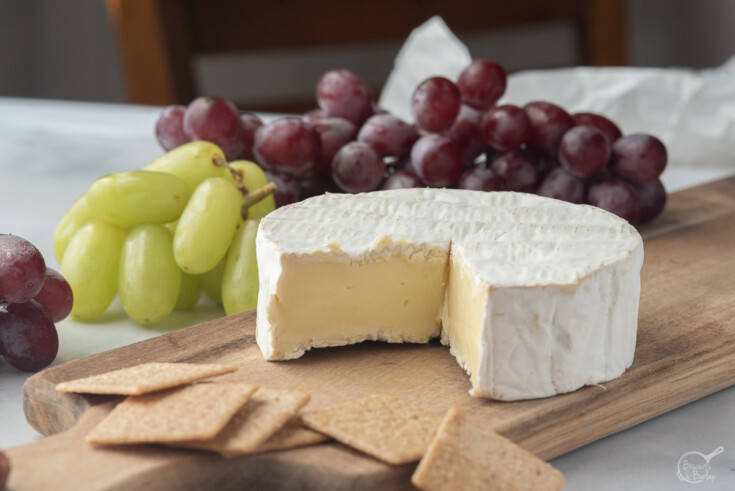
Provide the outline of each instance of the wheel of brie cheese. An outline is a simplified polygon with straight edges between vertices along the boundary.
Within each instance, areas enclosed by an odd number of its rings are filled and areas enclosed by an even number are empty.
[[[470,377],[473,395],[501,400],[515,400],[550,396],[617,378],[631,365],[635,351],[643,248],[640,234],[623,219],[596,207],[572,204],[525,193],[471,191],[450,189],[405,189],[356,194],[326,194],[278,209],[262,219],[256,241],[260,285],[257,310],[256,338],[265,360],[297,359],[310,349],[371,341],[425,343],[438,336]]]

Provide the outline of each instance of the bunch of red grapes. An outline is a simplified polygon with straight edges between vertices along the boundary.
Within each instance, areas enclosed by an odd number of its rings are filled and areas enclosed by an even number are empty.
[[[58,349],[58,335],[54,324],[64,319],[72,309],[73,301],[72,290],[66,281],[57,271],[46,267],[43,256],[31,243],[17,236],[0,233],[0,353],[11,366],[24,371],[33,372],[46,367],[55,359]]]
[[[253,113],[240,113],[230,101],[215,97],[199,97],[187,107],[173,105],[164,111],[156,126],[157,137],[166,151],[190,140],[208,140],[220,146],[229,160],[242,158],[256,161],[277,185],[276,204],[282,206],[326,191],[355,193],[375,190],[417,187],[449,187],[488,191],[503,190],[533,193],[574,203],[586,203],[603,208],[635,224],[651,220],[663,210],[667,195],[659,178],[667,163],[667,149],[657,137],[643,134],[623,135],[617,125],[604,116],[587,112],[572,114],[554,104],[538,100],[521,107],[511,104],[495,105],[507,88],[505,70],[492,60],[479,59],[472,62],[454,82],[444,77],[430,77],[417,87],[409,103],[416,122],[412,125],[375,106],[370,89],[358,75],[343,69],[326,72],[317,84],[316,96],[319,108],[298,117],[284,117],[265,124]]]

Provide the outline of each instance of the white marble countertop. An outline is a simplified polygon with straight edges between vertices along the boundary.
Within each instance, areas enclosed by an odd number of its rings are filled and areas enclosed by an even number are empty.
[[[162,152],[155,140],[153,126],[160,108],[0,98],[0,233],[12,233],[28,239],[41,250],[49,266],[57,268],[58,264],[53,256],[52,239],[56,224],[66,210],[94,179],[106,173],[140,168]],[[696,484],[680,482],[676,476],[679,459],[688,452],[699,452],[706,455],[722,445],[725,451],[710,460],[709,479],[699,485],[703,489],[735,489],[735,386],[555,459],[552,463],[566,475],[566,490],[613,490],[632,489],[661,490],[696,489]],[[117,301],[98,323],[81,323],[65,320],[57,325],[60,337],[60,350],[54,365],[149,338],[177,328],[196,324],[224,314],[218,307],[201,305],[192,313],[175,313],[160,326],[144,328],[127,319]],[[21,388],[28,375],[12,368],[0,359],[0,450],[42,438],[26,422],[23,414]],[[663,176],[664,184],[670,192],[735,174],[735,160],[731,169],[668,168]]]

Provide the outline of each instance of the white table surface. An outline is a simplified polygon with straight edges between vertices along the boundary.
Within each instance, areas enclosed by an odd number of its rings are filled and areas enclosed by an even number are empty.
[[[65,211],[96,177],[112,172],[140,168],[162,152],[155,140],[153,126],[160,108],[0,98],[0,233],[12,233],[28,239],[42,251],[49,266],[59,268],[53,254],[52,239],[55,226]],[[567,478],[566,490],[597,490],[649,489],[662,490],[695,489],[735,490],[735,386],[661,416],[551,461]],[[93,323],[81,323],[65,320],[58,324],[60,350],[54,365],[156,336],[176,328],[192,325],[223,315],[220,309],[211,305],[199,306],[194,313],[176,313],[159,326],[145,329],[126,318],[117,300],[102,319]],[[28,374],[13,369],[0,359],[0,450],[42,438],[27,423],[23,415],[21,389]],[[668,168],[662,177],[667,189],[673,191],[735,174],[735,158],[731,169]],[[722,445],[725,451],[710,461],[709,480],[699,484],[683,483],[675,476],[681,455],[695,451],[707,455]]]

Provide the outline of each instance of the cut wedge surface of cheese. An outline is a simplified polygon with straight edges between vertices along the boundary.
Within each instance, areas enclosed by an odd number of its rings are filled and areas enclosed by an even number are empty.
[[[296,359],[312,348],[347,345],[367,340],[424,343],[438,335],[470,377],[472,394],[506,401],[550,396],[619,377],[632,363],[636,337],[643,247],[640,235],[629,223],[603,210],[522,193],[434,189],[407,189],[349,195],[328,193],[274,211],[261,221],[256,241],[260,283],[256,329],[257,341],[265,360]]]

